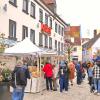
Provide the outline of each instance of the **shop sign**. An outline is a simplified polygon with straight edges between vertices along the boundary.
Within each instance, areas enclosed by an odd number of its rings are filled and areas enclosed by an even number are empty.
[[[47,27],[49,26],[45,24],[41,24],[41,31],[47,33],[49,35],[51,35],[51,28],[49,27]]]

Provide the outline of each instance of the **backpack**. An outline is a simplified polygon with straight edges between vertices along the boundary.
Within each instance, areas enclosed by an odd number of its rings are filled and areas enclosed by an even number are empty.
[[[17,85],[24,86],[26,85],[26,79],[27,79],[25,75],[25,70],[22,68],[18,68],[16,67],[12,73],[11,86],[14,88],[16,88]]]

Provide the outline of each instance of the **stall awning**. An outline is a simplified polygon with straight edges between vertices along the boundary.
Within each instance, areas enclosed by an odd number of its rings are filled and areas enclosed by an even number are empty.
[[[42,50],[34,44],[31,42],[29,38],[25,38],[23,41],[19,42],[12,47],[5,49],[5,53],[19,54],[24,54],[31,53],[35,53],[42,52]]]

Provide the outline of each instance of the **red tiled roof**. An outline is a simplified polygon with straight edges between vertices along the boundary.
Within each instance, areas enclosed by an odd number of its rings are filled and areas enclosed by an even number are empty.
[[[46,4],[55,3],[55,0],[40,0],[42,1]]]
[[[65,33],[68,34],[72,37],[80,37],[80,26],[70,26],[69,31]]]
[[[66,35],[69,35],[74,38],[74,44],[77,45],[81,45],[80,32],[80,26],[69,26],[69,31],[65,32]]]

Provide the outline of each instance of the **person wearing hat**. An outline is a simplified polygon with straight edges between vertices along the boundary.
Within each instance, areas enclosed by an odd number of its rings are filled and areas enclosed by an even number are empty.
[[[94,83],[94,87],[95,89],[94,94],[100,95],[100,57],[99,55],[96,59],[96,64],[94,65],[93,72]]]

